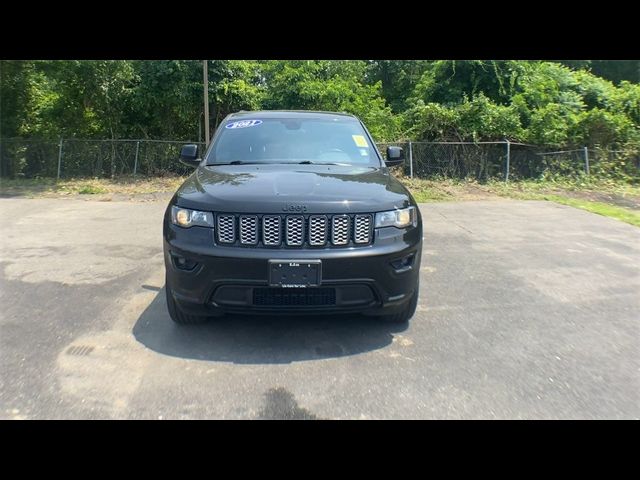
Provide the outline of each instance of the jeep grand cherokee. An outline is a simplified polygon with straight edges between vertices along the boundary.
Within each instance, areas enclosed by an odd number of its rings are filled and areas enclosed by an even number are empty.
[[[174,195],[165,213],[163,233],[166,274],[166,297],[170,316],[177,323],[194,323],[227,313],[360,313],[379,316],[392,322],[407,322],[415,311],[418,299],[422,236],[421,216],[415,201],[405,187],[390,174],[389,166],[403,164],[402,148],[388,147],[384,161],[366,128],[355,116],[337,113],[301,111],[261,111],[233,113],[223,120],[202,159],[196,145],[183,145],[179,161],[197,168]]]

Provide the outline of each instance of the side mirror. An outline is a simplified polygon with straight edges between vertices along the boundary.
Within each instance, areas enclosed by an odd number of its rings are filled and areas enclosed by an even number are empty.
[[[388,146],[386,150],[386,157],[385,164],[390,167],[400,165],[404,163],[404,153],[402,147],[392,146]]]
[[[198,146],[194,144],[189,144],[182,146],[180,154],[179,161],[184,164],[192,167],[196,167],[200,164],[201,160],[198,156]]]

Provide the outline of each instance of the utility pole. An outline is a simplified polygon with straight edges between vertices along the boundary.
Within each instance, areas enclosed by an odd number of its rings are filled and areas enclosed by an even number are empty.
[[[203,79],[204,87],[204,106],[205,128],[205,148],[207,148],[209,144],[210,137],[209,124],[209,112],[208,89],[208,61],[203,59],[203,73],[204,81]]]

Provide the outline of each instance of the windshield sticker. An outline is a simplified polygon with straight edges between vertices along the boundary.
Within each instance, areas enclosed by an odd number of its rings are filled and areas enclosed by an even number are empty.
[[[356,146],[361,147],[367,148],[369,147],[366,140],[364,136],[360,135],[352,135],[352,137],[356,145]]]
[[[256,126],[261,124],[264,122],[261,120],[256,120],[245,120],[233,122],[226,125],[225,128],[230,129],[244,128]]]

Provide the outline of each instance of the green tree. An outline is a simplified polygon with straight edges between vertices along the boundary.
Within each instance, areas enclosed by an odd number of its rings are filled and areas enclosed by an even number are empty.
[[[592,73],[599,76],[607,79],[617,84],[623,81],[627,81],[631,82],[640,83],[640,60],[593,60],[591,63],[591,69]]]
[[[394,140],[399,133],[398,122],[382,97],[380,81],[371,85],[363,82],[367,64],[363,61],[271,61],[264,64],[264,71],[266,90],[264,109],[301,109],[339,111],[355,114],[365,123],[373,136],[379,141]]]
[[[412,101],[422,100],[426,103],[435,102],[447,105],[458,104],[465,98],[472,98],[481,93],[496,103],[504,104],[508,103],[517,78],[522,72],[523,63],[512,61],[495,61],[473,60],[469,61],[449,60],[433,61],[427,64],[413,92],[409,94]]]
[[[411,107],[411,103],[408,96],[408,92],[412,92],[431,62],[422,60],[376,60],[368,62],[366,77],[367,82],[371,84],[381,82],[383,96],[392,109],[393,113],[400,113]]]
[[[148,138],[193,140],[198,138],[198,128],[199,116],[202,111],[202,64],[198,61],[153,60],[133,62],[135,87],[127,113],[127,124],[130,136]]]
[[[210,60],[209,67],[210,122],[214,128],[227,114],[240,110],[279,109],[309,109],[349,112],[361,118],[378,141],[417,140],[498,140],[504,138],[542,145],[566,146],[599,145],[603,147],[618,146],[632,153],[640,149],[640,87],[636,73],[640,75],[640,61],[566,60],[562,61],[442,60],[430,61],[390,60],[352,61],[274,60]],[[110,61],[1,61],[0,66],[0,138],[17,136],[55,139],[59,137],[197,139],[203,136],[203,105],[202,60]],[[23,153],[20,165],[4,160],[12,157],[3,142],[2,175],[23,171],[38,172],[38,165],[30,165],[29,152]]]
[[[31,87],[33,72],[33,66],[32,62],[19,61],[13,60],[0,60],[0,137],[5,138],[18,136],[25,133],[24,129],[29,117],[31,107],[32,95]]]
[[[29,119],[32,106],[33,63],[29,62],[10,60],[1,60],[0,65],[0,159],[0,177],[13,177],[19,168],[17,164],[12,146],[5,139],[25,134]]]
[[[262,66],[258,61],[236,60],[222,61],[218,60],[212,62],[215,66],[213,78],[210,75],[210,96],[213,100],[212,108],[213,124],[215,128],[225,116],[231,113],[242,110],[258,110],[262,107],[265,91],[262,73]]]
[[[88,136],[118,138],[123,130],[123,122],[128,109],[134,85],[134,73],[130,62],[122,61],[45,61],[35,62],[34,84],[32,96],[38,100],[30,113],[31,119],[29,133],[55,138],[59,136]]]

